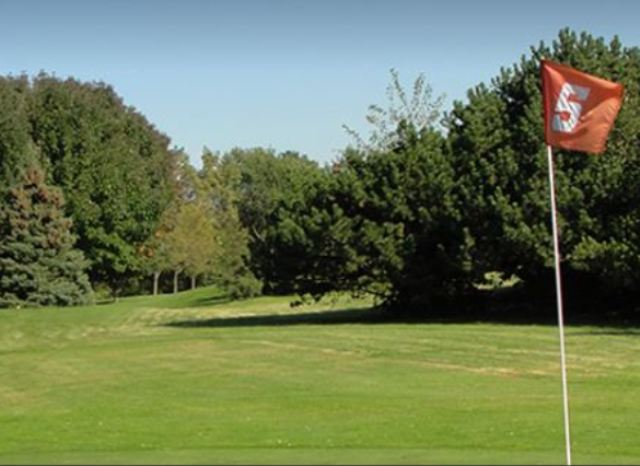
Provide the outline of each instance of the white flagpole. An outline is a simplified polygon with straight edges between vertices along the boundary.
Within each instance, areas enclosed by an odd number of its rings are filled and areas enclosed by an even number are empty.
[[[558,322],[559,329],[562,382],[564,417],[564,424],[566,455],[567,464],[571,466],[571,446],[570,433],[569,410],[569,403],[567,383],[564,330],[562,289],[561,284],[560,258],[557,219],[555,193],[554,170],[554,165],[551,145],[547,145],[551,206],[551,210],[553,237],[555,264],[556,294],[557,298]]]

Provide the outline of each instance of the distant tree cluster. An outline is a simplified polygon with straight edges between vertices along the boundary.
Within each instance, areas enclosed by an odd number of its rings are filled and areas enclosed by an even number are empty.
[[[63,249],[75,246],[74,254],[89,260],[82,268],[93,281],[103,281],[111,285],[120,283],[135,271],[135,242],[148,235],[148,229],[164,206],[163,186],[167,178],[163,172],[166,162],[166,138],[158,133],[138,114],[127,108],[109,87],[102,84],[84,84],[71,79],[64,81],[42,74],[32,80],[24,76],[0,78],[0,186],[4,193],[2,208],[6,215],[31,219],[33,229],[49,229],[53,221],[42,212],[48,202],[48,208],[60,210],[73,224],[60,221],[58,227],[67,231]],[[41,279],[21,280],[4,268],[2,279],[4,284],[2,300],[6,303],[79,303],[87,299],[79,290],[88,295],[89,286],[79,286],[75,292],[51,291],[49,297],[43,299],[34,288],[12,289],[19,283],[33,282]],[[5,267],[36,268],[38,277],[59,273],[49,261],[41,262],[33,254],[17,256],[5,248],[3,260]],[[5,226],[0,242],[18,249],[26,247],[31,241],[20,233],[15,221],[8,230]],[[53,188],[38,187],[30,203],[24,201],[25,197],[16,193],[34,184]],[[43,255],[55,254],[55,243],[37,241]],[[29,209],[39,209],[30,214]],[[87,282],[86,275],[80,282]]]
[[[450,113],[441,113],[442,97],[435,97],[422,74],[408,94],[400,84],[398,73],[392,70],[388,107],[372,105],[367,116],[373,132],[365,137],[346,127],[355,140],[334,163],[322,167],[297,152],[278,153],[264,148],[234,149],[222,155],[204,150],[201,169],[195,169],[180,150],[169,149],[169,140],[132,108],[125,106],[109,86],[41,75],[29,81],[26,77],[0,78],[0,305],[71,304],[89,301],[92,287],[108,287],[114,294],[173,291],[200,283],[217,283],[235,297],[267,293],[296,293],[318,297],[333,291],[373,294],[389,309],[422,314],[461,297],[473,297],[486,276],[519,278],[523,290],[552,289],[552,253],[539,69],[542,56],[625,85],[625,99],[604,155],[598,156],[557,151],[557,193],[565,275],[601,293],[628,293],[640,289],[640,50],[565,29],[550,46],[541,43],[516,65],[501,70],[496,79],[469,90],[467,102],[455,102]]]
[[[157,292],[159,272],[174,271],[176,291],[180,274],[186,272],[196,286],[196,277],[208,274],[214,268],[241,269],[246,257],[245,233],[239,223],[233,202],[220,205],[221,188],[213,182],[208,164],[202,173],[195,174],[179,150],[169,149],[170,139],[158,131],[140,113],[125,105],[112,88],[102,83],[86,83],[42,74],[32,79],[25,76],[0,78],[0,212],[2,219],[0,230],[0,306],[12,306],[83,303],[92,300],[92,287],[116,295],[142,292],[147,276],[153,270]],[[230,278],[225,271],[219,281],[229,284],[242,281],[246,289],[248,270],[245,265],[245,275]],[[254,293],[258,286],[249,280]]]
[[[157,295],[159,277],[165,271],[173,272],[173,293],[179,290],[179,276],[183,273],[189,277],[192,290],[196,287],[198,277],[203,277],[209,283],[216,283],[224,288],[234,297],[245,297],[260,294],[262,286],[248,267],[249,255],[247,229],[240,223],[235,199],[236,195],[222,169],[220,158],[206,149],[202,157],[203,167],[198,171],[189,165],[187,158],[183,156],[176,172],[176,195],[161,217],[156,229],[142,248],[145,268],[154,277],[153,292]]]

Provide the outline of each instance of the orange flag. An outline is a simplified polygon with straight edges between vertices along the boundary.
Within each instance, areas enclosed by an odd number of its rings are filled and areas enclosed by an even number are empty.
[[[548,145],[565,149],[593,153],[600,153],[604,151],[607,137],[621,106],[623,93],[623,85],[605,80],[547,60],[542,60],[541,71],[542,75],[545,128],[545,140]]]

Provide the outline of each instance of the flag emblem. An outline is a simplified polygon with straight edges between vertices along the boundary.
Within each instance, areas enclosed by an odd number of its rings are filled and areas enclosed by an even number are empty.
[[[600,153],[604,151],[608,134],[620,109],[623,93],[623,86],[579,71],[569,67],[545,60],[543,60],[541,66],[543,89],[543,98],[545,117],[545,140],[549,145],[566,149],[594,153]]]
[[[589,95],[591,89],[587,87],[577,85],[567,82],[563,84],[556,102],[555,110],[552,122],[552,130],[564,133],[571,133],[575,130],[582,112],[582,102],[586,101]]]

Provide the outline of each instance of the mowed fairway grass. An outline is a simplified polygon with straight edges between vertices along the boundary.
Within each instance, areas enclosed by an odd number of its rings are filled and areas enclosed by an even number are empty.
[[[210,288],[169,296],[124,299],[115,304],[67,309],[0,310],[0,463],[297,463],[387,463],[563,463],[564,457],[557,329],[553,326],[484,324],[388,323],[367,322],[369,302],[346,299],[291,308],[288,298],[267,297],[230,303]],[[640,335],[636,328],[569,327],[567,341],[575,463],[640,463]]]

